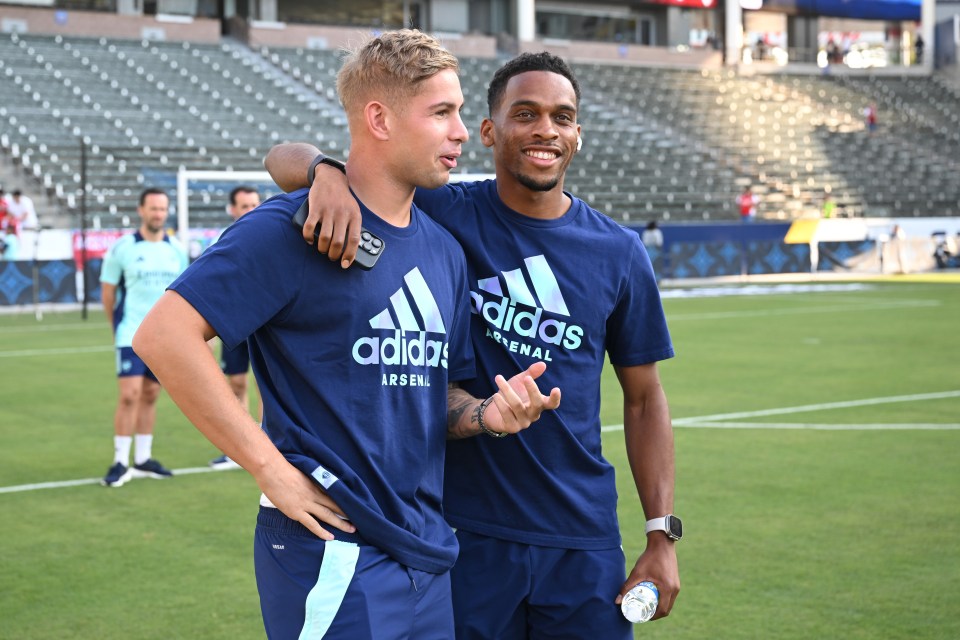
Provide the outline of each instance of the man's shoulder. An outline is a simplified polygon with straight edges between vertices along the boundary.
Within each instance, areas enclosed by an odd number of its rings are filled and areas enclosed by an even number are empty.
[[[581,199],[573,195],[575,204],[582,207],[582,216],[583,224],[593,226],[605,233],[609,235],[611,239],[621,239],[632,240],[634,237],[639,238],[638,232],[631,228],[627,227],[616,221],[608,215],[592,207],[587,203]]]
[[[458,255],[463,256],[463,251],[461,245],[447,229],[423,210],[417,207],[420,224],[424,234],[430,237],[431,242],[437,242],[442,243],[444,251],[451,251]]]
[[[120,236],[112,243],[108,249],[108,253],[118,257],[124,252],[134,245],[136,244],[138,238],[135,232],[127,233]]]

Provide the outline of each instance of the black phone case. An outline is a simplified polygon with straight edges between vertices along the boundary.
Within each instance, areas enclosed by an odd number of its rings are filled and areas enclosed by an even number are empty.
[[[383,240],[365,228],[361,228],[361,238],[356,257],[353,264],[364,270],[371,270],[386,248]],[[304,201],[292,218],[292,223],[301,231],[308,216],[308,199]],[[314,233],[315,241],[319,234],[319,225]]]

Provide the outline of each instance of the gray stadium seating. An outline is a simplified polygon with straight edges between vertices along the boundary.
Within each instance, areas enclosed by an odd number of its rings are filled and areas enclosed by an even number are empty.
[[[749,183],[761,197],[760,216],[780,220],[818,211],[828,191],[847,215],[960,215],[960,92],[936,78],[857,76],[738,75],[728,71],[698,71],[591,64],[573,64],[584,91],[580,115],[585,146],[571,166],[565,187],[620,222],[637,224],[649,220],[736,220],[735,196]],[[174,191],[176,168],[261,170],[264,153],[279,141],[311,141],[333,155],[347,156],[349,144],[345,117],[335,94],[337,52],[286,48],[250,49],[232,42],[218,45],[3,34],[0,38],[0,147],[74,217],[81,193],[80,140],[87,140],[87,210],[103,226],[120,226],[135,219],[136,198],[143,186],[158,185]],[[462,171],[492,173],[492,155],[479,143],[478,126],[486,111],[486,85],[501,60],[461,58],[465,103],[463,117],[472,134],[460,160]],[[227,223],[223,207],[230,184],[194,184],[189,193],[191,213],[197,223],[215,227]],[[872,102],[878,106],[880,129],[872,136],[865,131],[861,110]]]

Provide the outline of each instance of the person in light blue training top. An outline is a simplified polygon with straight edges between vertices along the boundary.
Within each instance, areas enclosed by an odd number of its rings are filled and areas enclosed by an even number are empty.
[[[571,69],[557,56],[541,53],[520,55],[497,70],[488,90],[489,115],[480,126],[481,142],[493,150],[497,180],[451,184],[435,190],[417,190],[414,202],[457,238],[466,253],[470,286],[471,326],[478,376],[463,387],[480,397],[490,391],[491,372],[522,371],[538,359],[549,363],[543,383],[563,389],[564,401],[534,428],[508,439],[475,438],[448,443],[443,506],[448,522],[456,528],[461,553],[451,574],[457,640],[565,638],[627,640],[633,632],[618,608],[623,595],[641,581],[652,580],[661,592],[656,618],[668,616],[681,586],[675,544],[682,532],[674,515],[674,445],[667,400],[660,383],[657,362],[674,356],[654,274],[640,237],[563,190],[564,172],[581,145],[578,111],[580,91]],[[623,428],[635,486],[648,522],[643,530],[622,532],[634,540],[646,535],[646,549],[626,573],[619,527],[614,467],[602,456],[599,388],[606,353],[623,389]],[[329,215],[352,210],[341,176],[325,167],[316,169],[305,238],[319,218],[325,228],[340,229],[344,221]],[[298,144],[272,148],[266,164],[277,184],[287,190],[305,185],[304,170],[318,151],[314,146]],[[335,297],[329,303],[337,312],[354,304],[351,298]]]
[[[262,492],[254,544],[254,561],[265,629],[270,639],[321,638],[328,640],[447,640],[454,635],[449,575],[459,544],[441,509],[446,439],[472,437],[484,431],[501,435],[517,433],[560,402],[559,389],[542,397],[535,381],[547,366],[537,361],[509,380],[497,375],[493,395],[481,401],[449,383],[475,377],[469,330],[470,313],[465,258],[455,240],[411,202],[416,187],[437,188],[446,182],[468,134],[458,114],[463,102],[455,59],[434,39],[412,29],[383,33],[352,53],[338,74],[337,89],[348,116],[352,145],[345,172],[364,226],[384,242],[385,249],[372,270],[342,269],[305,244],[292,218],[307,196],[306,189],[272,198],[230,227],[167,291],[136,332],[134,346],[190,420],[210,441],[254,476]],[[216,334],[230,348],[248,339],[252,364],[264,404],[263,430],[237,402],[205,341]]]
[[[103,486],[120,487],[133,477],[167,478],[173,474],[152,456],[153,435],[160,385],[153,373],[134,352],[131,346],[133,336],[144,317],[166,288],[188,265],[187,253],[177,240],[166,233],[165,226],[169,210],[169,198],[163,190],[149,187],[140,194],[138,210],[141,223],[136,233],[123,236],[110,247],[103,259],[100,278],[102,302],[113,329],[115,341],[119,398],[114,417],[114,460],[102,482]],[[135,440],[134,465],[130,466],[130,452]]]

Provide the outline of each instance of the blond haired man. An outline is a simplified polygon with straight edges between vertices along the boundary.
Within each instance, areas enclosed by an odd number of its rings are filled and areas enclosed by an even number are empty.
[[[263,492],[255,537],[255,568],[268,638],[316,638],[352,640],[447,639],[454,635],[449,575],[459,547],[440,507],[446,438],[517,433],[559,402],[559,390],[542,397],[534,380],[546,367],[541,361],[507,381],[496,375],[498,391],[483,402],[448,384],[475,376],[469,333],[469,302],[465,258],[455,241],[411,203],[415,188],[443,186],[468,134],[458,114],[463,102],[455,58],[422,32],[405,30],[384,33],[349,55],[338,76],[338,88],[348,116],[352,145],[345,171],[366,228],[381,238],[386,247],[373,270],[342,269],[305,244],[291,218],[307,197],[306,189],[266,201],[255,215],[241,218],[170,287],[139,329],[133,344],[190,420],[219,448],[253,475]],[[205,342],[217,334],[228,347],[247,340],[264,404],[263,431],[236,401]]]

